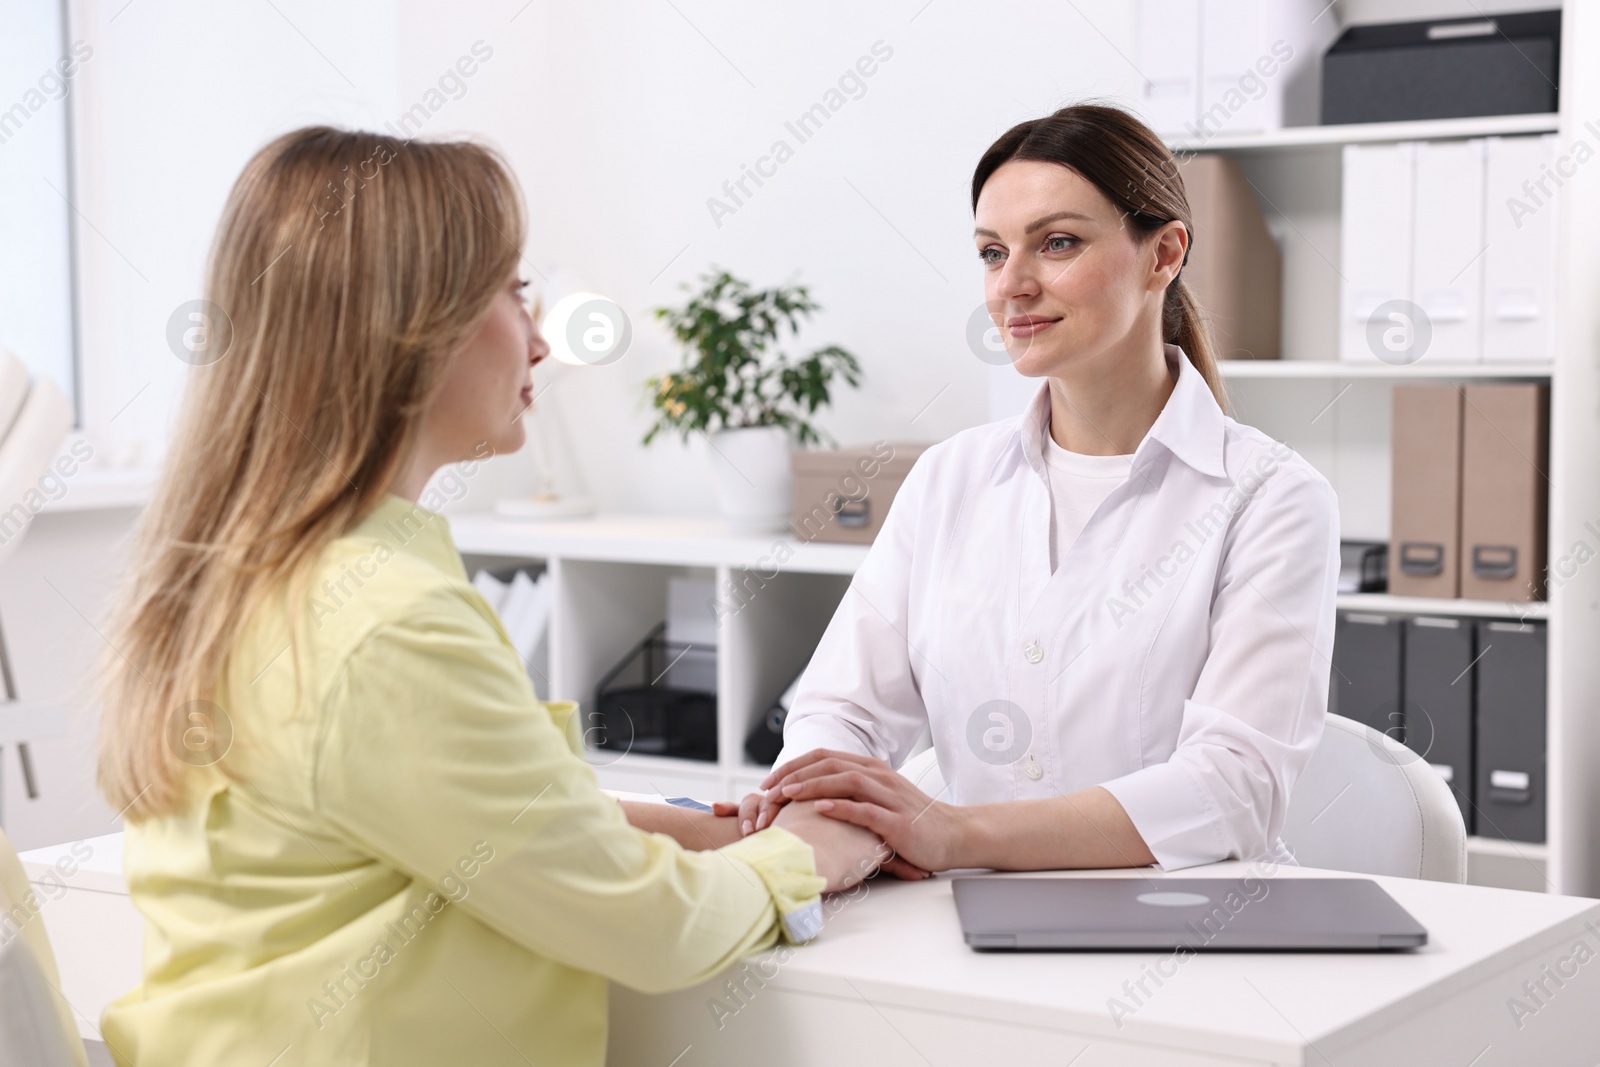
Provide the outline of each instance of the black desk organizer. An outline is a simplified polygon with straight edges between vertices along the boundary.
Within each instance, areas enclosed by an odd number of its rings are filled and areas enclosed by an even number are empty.
[[[665,621],[657,626],[599,681],[595,695],[595,719],[589,735],[592,745],[609,751],[632,752],[715,762],[717,758],[717,693],[670,686],[667,677],[669,668],[681,662],[715,662],[716,648],[665,640]]]

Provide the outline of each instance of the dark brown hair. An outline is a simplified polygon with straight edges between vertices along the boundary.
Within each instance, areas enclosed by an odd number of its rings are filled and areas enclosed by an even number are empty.
[[[1181,221],[1189,235],[1184,264],[1192,251],[1195,235],[1184,184],[1176,159],[1157,135],[1133,115],[1119,108],[1092,104],[1077,104],[1014,126],[994,142],[979,161],[972,178],[971,197],[974,211],[983,186],[1000,166],[1012,160],[1049,162],[1068,167],[1095,186],[1114,204],[1141,242],[1170,221]],[[1216,361],[1215,343],[1200,306],[1183,279],[1182,268],[1166,290],[1162,319],[1163,341],[1180,346],[1225,411],[1228,405]]]

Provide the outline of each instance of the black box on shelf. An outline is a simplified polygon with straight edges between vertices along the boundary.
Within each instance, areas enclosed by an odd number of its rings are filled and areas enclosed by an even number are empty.
[[[1356,541],[1342,540],[1340,544],[1341,564],[1337,587],[1338,593],[1386,592],[1388,583],[1388,542]]]
[[[783,732],[786,719],[803,675],[803,670],[786,688],[771,707],[747,734],[744,747],[745,755],[757,765],[772,766],[783,748]]]
[[[1403,621],[1400,617],[1362,612],[1340,612],[1337,617],[1331,677],[1330,712],[1362,723],[1403,743],[1406,739],[1402,700],[1402,655],[1404,632]]]
[[[1407,619],[1404,641],[1404,684],[1406,744],[1430,764],[1446,780],[1456,798],[1469,834],[1474,833],[1474,812],[1471,800],[1473,776],[1473,688],[1474,628],[1469,619],[1421,616]]]
[[[1546,834],[1547,775],[1546,760],[1546,669],[1547,629],[1543,622],[1480,621],[1477,625],[1478,657],[1473,669],[1476,703],[1475,802],[1478,812],[1477,835],[1526,842],[1544,842]]]
[[[666,622],[655,627],[621,662],[602,678],[596,688],[594,725],[590,733],[590,744],[608,751],[641,753],[715,762],[718,758],[717,693],[673,685],[676,667],[702,668],[708,656],[714,665],[715,649],[665,640]]]
[[[1411,22],[1358,25],[1346,28],[1322,58],[1321,123],[1326,125],[1555,112],[1558,106],[1561,10],[1549,10]]]
[[[1545,622],[1341,611],[1337,618],[1329,710],[1388,734],[1424,759],[1448,782],[1461,810],[1468,834],[1538,844],[1546,839],[1547,771],[1547,626]]]

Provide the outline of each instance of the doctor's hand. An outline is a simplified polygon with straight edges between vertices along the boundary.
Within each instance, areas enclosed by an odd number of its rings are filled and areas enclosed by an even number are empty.
[[[780,798],[776,803],[766,804],[766,792],[759,791],[749,793],[740,802],[713,801],[713,813],[718,816],[736,816],[738,826],[742,835],[746,836],[770,825],[786,798]]]
[[[773,768],[760,784],[759,791],[748,794],[737,804],[719,801],[713,803],[714,813],[718,816],[737,816],[741,833],[745,835],[761,830],[772,824],[780,808],[791,799],[780,788],[786,782],[790,773],[826,757],[844,757],[892,770],[882,761],[828,749],[818,749]]]
[[[961,865],[959,840],[962,826],[959,807],[932,799],[883,761],[851,753],[818,748],[776,769],[762,785],[770,785],[766,796],[787,802],[816,801],[815,810],[823,815],[873,831],[895,852],[897,861],[917,873],[909,876],[885,863],[885,869],[906,878]]]

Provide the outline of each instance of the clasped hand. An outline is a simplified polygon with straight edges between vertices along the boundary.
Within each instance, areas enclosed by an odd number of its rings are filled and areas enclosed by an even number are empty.
[[[760,791],[749,793],[739,804],[720,802],[714,807],[718,815],[737,815],[741,832],[746,835],[770,826],[784,804],[794,801],[814,800],[817,813],[873,831],[897,854],[882,865],[885,871],[907,879],[925,878],[929,872],[958,866],[959,809],[929,796],[882,760],[837,750],[817,749],[777,767],[761,782]]]

